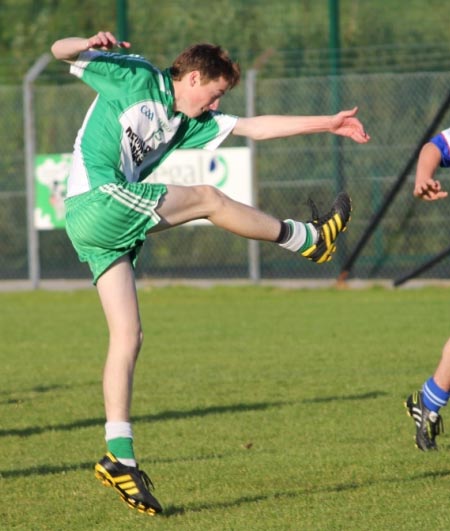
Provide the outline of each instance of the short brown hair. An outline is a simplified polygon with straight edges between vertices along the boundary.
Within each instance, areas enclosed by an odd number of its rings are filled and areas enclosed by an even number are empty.
[[[229,90],[236,86],[240,79],[240,66],[230,58],[227,51],[218,46],[206,43],[189,46],[174,61],[170,69],[172,78],[177,81],[181,80],[187,73],[196,70],[200,72],[203,84],[223,77],[228,83]]]

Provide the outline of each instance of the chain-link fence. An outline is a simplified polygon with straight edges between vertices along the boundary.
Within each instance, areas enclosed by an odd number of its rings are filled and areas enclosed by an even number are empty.
[[[257,78],[254,105],[256,114],[331,114],[338,109],[359,107],[359,116],[373,139],[364,146],[332,135],[318,134],[256,143],[254,164],[259,207],[275,216],[305,219],[309,217],[308,198],[312,198],[321,210],[327,210],[337,190],[346,189],[353,198],[354,210],[349,230],[339,241],[338,251],[332,263],[318,266],[268,243],[261,243],[259,249],[261,279],[325,279],[336,278],[373,218],[382,205],[449,92],[450,74],[426,72],[409,74],[374,74],[274,79]],[[438,254],[449,245],[446,228],[448,205],[446,201],[431,204],[418,201],[411,196],[415,166],[353,264],[350,277],[366,279],[383,278],[394,279],[407,273]],[[149,237],[137,265],[138,278],[249,278],[248,241],[213,227],[181,227]],[[0,86],[0,105],[4,126],[0,134],[0,280],[28,278],[23,96],[21,86]],[[36,154],[71,152],[75,135],[95,94],[80,82],[58,77],[58,83],[46,75],[34,88],[34,117],[37,131]],[[39,231],[40,275],[42,279],[67,278],[91,278],[87,265],[79,263],[64,230]],[[245,82],[223,98],[222,111],[243,116],[246,112]],[[447,278],[448,261],[444,259],[426,272],[426,278]],[[444,112],[437,130],[450,126],[450,111]],[[232,137],[225,142],[226,147],[246,145],[244,139]],[[439,169],[439,176],[445,188],[449,183],[450,173]]]

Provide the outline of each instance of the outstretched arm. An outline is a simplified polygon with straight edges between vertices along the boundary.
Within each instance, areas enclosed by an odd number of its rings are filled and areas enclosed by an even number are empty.
[[[358,109],[356,106],[354,109],[342,111],[334,115],[326,116],[293,116],[271,115],[259,116],[247,118],[239,118],[233,131],[234,135],[245,136],[257,140],[261,140],[285,137],[306,134],[327,132],[342,136],[348,137],[359,143],[365,143],[370,140],[370,136],[366,133],[362,124],[356,116]]]
[[[89,38],[71,37],[58,40],[52,45],[51,50],[56,59],[71,62],[75,60],[81,52],[94,48],[104,50],[109,50],[115,46],[119,47],[128,48],[132,45],[125,41],[118,41],[112,33],[100,31],[95,35]]]
[[[438,147],[433,142],[427,142],[422,148],[419,155],[416,172],[415,185],[413,193],[417,197],[427,201],[431,201],[447,197],[448,193],[442,190],[440,182],[434,179],[435,173],[440,164],[442,155]]]

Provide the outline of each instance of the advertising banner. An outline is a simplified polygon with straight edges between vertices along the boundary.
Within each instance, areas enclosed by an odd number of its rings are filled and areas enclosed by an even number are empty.
[[[171,154],[156,171],[146,178],[144,182],[168,184],[186,186],[205,184],[211,185],[216,187],[232,198],[251,206],[251,160],[249,147],[241,148],[223,148],[212,152],[204,150],[178,150]],[[36,230],[49,230],[65,227],[65,216],[64,203],[67,179],[72,158],[72,154],[50,154],[36,156],[35,165],[36,200],[34,221]],[[209,223],[203,219],[191,223],[200,224]]]

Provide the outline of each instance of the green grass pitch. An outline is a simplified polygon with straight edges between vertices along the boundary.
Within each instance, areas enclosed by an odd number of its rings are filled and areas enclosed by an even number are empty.
[[[336,290],[293,290],[265,287],[217,287],[203,289],[187,287],[143,288],[139,290],[145,338],[136,373],[133,409],[135,447],[141,466],[151,476],[166,513],[153,518],[131,511],[116,494],[94,479],[93,464],[105,453],[101,378],[107,343],[106,326],[95,291],[56,292],[44,291],[0,294],[0,419],[0,526],[2,530],[129,530],[151,528],[155,530],[258,530],[333,531],[450,529],[450,439],[445,433],[438,438],[440,452],[422,453],[413,447],[413,421],[406,416],[402,401],[432,374],[450,330],[450,291],[444,288]]]

